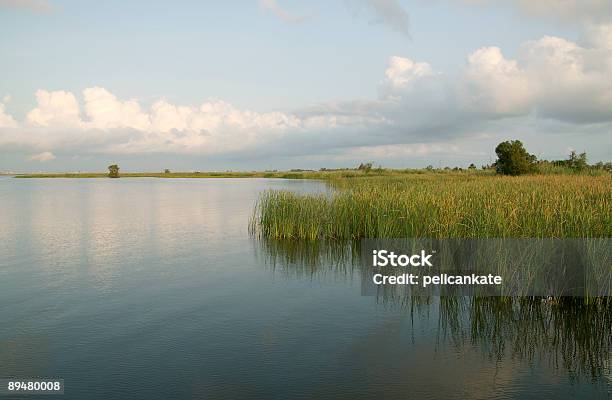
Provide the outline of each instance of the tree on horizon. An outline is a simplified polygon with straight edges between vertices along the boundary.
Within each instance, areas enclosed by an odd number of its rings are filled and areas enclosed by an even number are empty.
[[[516,176],[532,172],[535,170],[536,156],[527,152],[520,140],[504,141],[496,146],[495,151],[498,157],[497,161],[495,163],[496,172],[499,174]]]
[[[119,178],[119,166],[116,164],[112,164],[114,165],[109,165],[108,168],[109,171],[108,176],[111,178]]]

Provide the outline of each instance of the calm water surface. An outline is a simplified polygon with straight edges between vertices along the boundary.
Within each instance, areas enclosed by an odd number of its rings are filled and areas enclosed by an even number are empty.
[[[360,296],[360,275],[346,265],[327,265],[325,260],[297,262],[291,251],[273,248],[248,236],[248,221],[259,192],[270,188],[303,191],[325,191],[322,182],[255,179],[22,179],[0,178],[0,377],[53,377],[65,379],[65,399],[316,398],[416,398],[477,399],[610,398],[610,325],[596,326],[598,340],[571,331],[562,347],[570,346],[569,355],[539,344],[540,331],[522,322],[525,316],[498,323],[504,330],[525,327],[514,339],[500,344],[502,335],[474,333],[475,306],[468,301],[449,314],[449,306],[436,298],[416,304],[402,300]],[[598,343],[594,348],[570,347],[575,342]],[[542,317],[534,326],[551,322]]]

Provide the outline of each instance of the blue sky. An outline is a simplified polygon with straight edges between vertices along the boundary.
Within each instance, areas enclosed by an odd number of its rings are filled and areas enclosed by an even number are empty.
[[[489,162],[497,139],[520,137],[540,156],[559,157],[572,148],[588,151],[593,161],[610,159],[609,129],[612,118],[612,92],[604,78],[612,47],[612,35],[608,35],[610,7],[603,2],[588,0],[584,4],[551,0],[545,11],[520,0],[498,2],[353,0],[325,1],[261,1],[213,2],[0,0],[0,170],[97,170],[118,159],[129,169],[247,169],[339,166],[368,161],[391,166],[458,165]],[[569,64],[561,65],[544,56],[552,53],[561,61],[573,56],[581,66],[578,76],[568,75]],[[549,75],[568,85],[540,85]],[[594,87],[599,89],[592,104],[583,103]],[[585,40],[585,32],[595,32],[604,39]],[[581,101],[578,112],[567,112],[568,105]],[[546,36],[563,40],[545,41]],[[558,98],[568,98],[566,106]]]

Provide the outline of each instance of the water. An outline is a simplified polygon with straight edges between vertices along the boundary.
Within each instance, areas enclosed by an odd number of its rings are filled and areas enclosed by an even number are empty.
[[[507,335],[490,334],[486,329],[474,329],[475,309],[469,298],[450,306],[435,298],[421,302],[360,296],[360,276],[350,266],[298,255],[249,237],[248,221],[259,192],[270,188],[309,191],[326,190],[321,182],[255,179],[106,179],[50,180],[0,178],[0,377],[57,377],[65,380],[65,399],[318,398],[401,398],[450,399],[609,398],[611,386],[609,319],[589,328],[588,322],[602,317],[576,322],[566,315],[543,314],[535,323],[526,323],[527,317],[500,322]],[[541,339],[552,319],[563,344],[579,344],[564,353]],[[494,322],[509,317],[502,313],[492,318],[485,306],[485,316]]]

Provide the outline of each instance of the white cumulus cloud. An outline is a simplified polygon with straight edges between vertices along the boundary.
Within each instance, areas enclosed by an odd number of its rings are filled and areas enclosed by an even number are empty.
[[[509,60],[504,57],[500,48],[496,47],[483,47],[469,55],[467,67],[460,79],[462,83],[460,87],[459,99],[465,107],[498,115],[510,115],[527,113],[532,103],[532,84],[529,80],[524,70],[520,68],[516,60]]]
[[[61,91],[50,92],[45,90],[38,90],[36,93],[37,107],[30,111],[27,115],[27,121],[31,124],[41,126],[57,125],[68,126],[79,126],[81,122],[80,117],[80,108],[75,96],[71,92]]]
[[[124,128],[129,128],[137,130],[148,130],[152,126],[148,115],[141,110],[139,103],[135,100],[119,101],[114,94],[103,88],[97,86],[92,88],[88,88],[83,91],[83,96],[85,104],[85,113],[89,120],[87,124],[89,127],[99,129]]]
[[[420,78],[435,75],[431,67],[428,63],[420,62],[415,62],[406,58],[395,56],[389,58],[389,66],[385,72],[385,76],[386,80],[391,87],[395,89],[403,89]]]
[[[545,37],[538,40],[525,43],[523,47],[523,56],[526,72],[529,76],[530,84],[537,89],[536,108],[542,116],[575,122],[592,123],[612,120],[612,57],[612,49],[605,47],[585,47],[562,38],[554,37]]]

